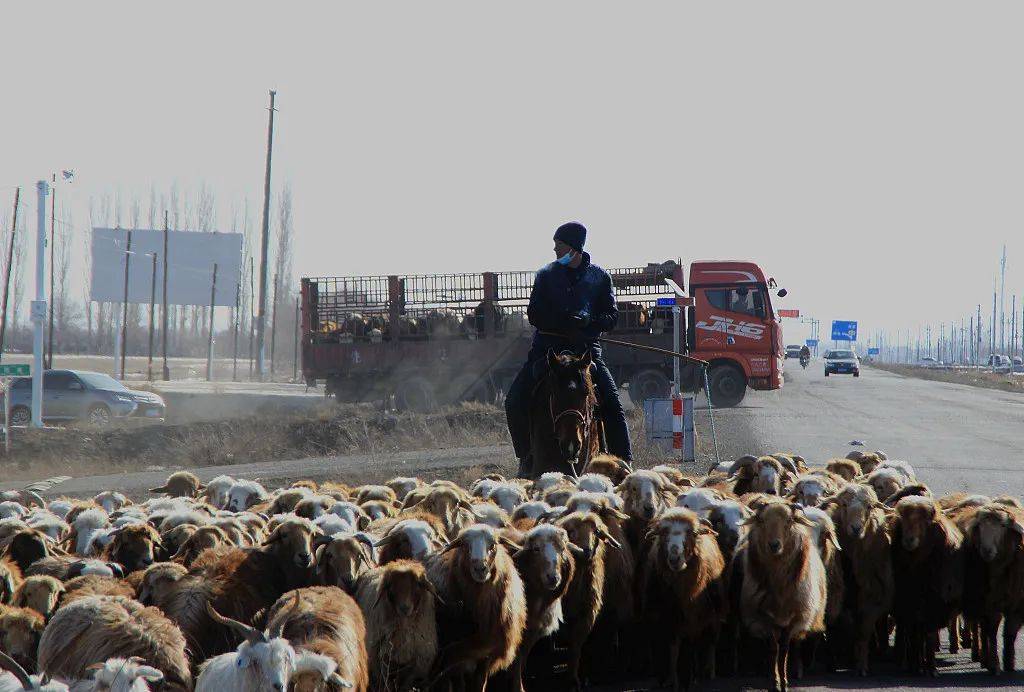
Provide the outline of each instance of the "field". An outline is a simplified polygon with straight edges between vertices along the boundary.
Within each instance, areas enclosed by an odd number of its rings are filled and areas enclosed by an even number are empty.
[[[54,368],[87,370],[108,374],[118,377],[120,373],[120,361],[109,355],[54,354]],[[178,380],[206,378],[206,358],[193,358],[181,357],[168,359],[171,380]],[[142,356],[126,356],[125,381],[146,381],[148,367],[147,358]],[[233,360],[229,358],[216,358],[213,362],[213,380],[218,381],[231,381],[234,370]],[[278,359],[273,377],[273,381],[292,381],[293,365],[291,359],[286,363]],[[4,353],[2,363],[32,363],[32,355],[20,353]],[[249,380],[249,361],[242,352],[237,363],[238,380]],[[162,372],[162,359],[155,355],[153,363],[154,379],[160,379]]]
[[[871,367],[907,377],[912,377],[932,381],[962,384],[1010,392],[1024,392],[1024,377],[978,369],[956,369],[932,368],[903,365],[879,363],[870,363]]]

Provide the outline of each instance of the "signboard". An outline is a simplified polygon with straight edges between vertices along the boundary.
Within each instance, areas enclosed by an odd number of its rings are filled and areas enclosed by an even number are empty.
[[[217,263],[217,280],[215,304],[219,306],[234,306],[240,274],[243,235],[236,233],[169,231],[168,236],[168,303],[175,305],[210,305],[213,264]],[[130,256],[128,302],[148,304],[151,296],[153,264],[151,255],[156,252],[156,303],[162,303],[164,234],[161,230],[133,229],[131,233],[131,255],[127,254],[127,229],[93,228],[92,244],[91,301],[120,303],[124,300],[125,259]]]
[[[800,311],[797,309],[779,309],[778,313],[781,318],[800,318]]]
[[[855,342],[857,339],[857,321],[850,321],[834,320],[832,323],[831,338],[835,341],[846,341]]]
[[[811,348],[816,348],[818,345],[818,339],[806,339],[805,342],[806,345]]]
[[[30,318],[32,322],[45,322],[47,315],[47,302],[44,300],[32,300],[30,303]]]
[[[657,298],[657,306],[675,306],[676,302],[675,298]]]
[[[0,377],[30,377],[30,364],[2,364],[0,367]]]
[[[868,348],[868,355],[879,355],[881,349],[877,348]]]

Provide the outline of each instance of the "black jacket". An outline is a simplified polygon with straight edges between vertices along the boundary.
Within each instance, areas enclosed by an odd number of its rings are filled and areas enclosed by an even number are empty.
[[[596,357],[600,355],[600,348],[597,340],[601,333],[611,331],[616,325],[618,314],[614,292],[609,274],[597,265],[591,263],[589,254],[584,252],[582,265],[575,269],[553,262],[537,271],[531,294],[527,313],[530,324],[538,330],[534,337],[531,357],[538,357],[546,353],[548,349],[580,351],[590,348]],[[545,331],[567,334],[573,331],[568,315],[582,311],[590,314],[591,321],[588,327],[572,334],[570,339],[561,339],[539,333]]]

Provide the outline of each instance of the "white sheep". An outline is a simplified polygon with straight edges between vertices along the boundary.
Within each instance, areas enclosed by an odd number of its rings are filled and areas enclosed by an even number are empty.
[[[260,483],[250,480],[245,480],[239,479],[230,488],[228,492],[228,501],[226,507],[229,511],[238,512],[243,511],[256,504],[265,501],[269,496],[266,490]]]
[[[232,477],[227,475],[218,475],[206,484],[205,496],[210,504],[219,509],[224,509],[228,502],[228,493],[237,480]]]
[[[73,530],[75,535],[75,552],[80,555],[91,555],[90,547],[97,536],[108,524],[109,517],[106,511],[98,507],[92,507],[81,512],[72,523]]]
[[[71,688],[71,692],[147,692],[152,689],[149,683],[162,683],[165,675],[159,670],[146,664],[142,658],[138,657],[124,658],[116,657],[109,659],[102,664],[93,665],[93,680],[75,683]]]
[[[608,494],[614,492],[614,484],[611,479],[604,475],[595,473],[588,473],[580,476],[576,484],[580,491]]]
[[[5,501],[0,503],[0,519],[15,518],[19,519],[25,517],[29,512],[29,510],[19,503],[15,501]]]
[[[99,493],[92,499],[105,510],[108,514],[120,509],[129,503],[128,498],[120,492],[107,490]]]

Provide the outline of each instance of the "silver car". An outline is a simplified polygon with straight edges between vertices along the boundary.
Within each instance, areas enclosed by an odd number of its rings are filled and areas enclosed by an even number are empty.
[[[43,422],[84,421],[94,425],[105,426],[115,419],[134,419],[163,420],[166,413],[165,403],[158,394],[127,389],[122,383],[107,375],[93,372],[73,370],[47,370],[43,377]],[[31,421],[32,383],[30,378],[15,379],[11,387],[11,423],[15,426],[25,426]]]

